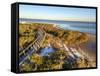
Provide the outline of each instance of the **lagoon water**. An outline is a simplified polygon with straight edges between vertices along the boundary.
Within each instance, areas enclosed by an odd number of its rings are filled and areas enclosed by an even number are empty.
[[[76,21],[78,22],[74,21],[63,21],[51,20],[47,20],[33,19],[25,19],[21,18],[20,17],[19,22],[27,22],[25,23],[29,22],[34,23],[32,22],[39,23],[46,23],[57,24],[57,26],[63,29],[68,30],[73,30],[77,31],[84,32],[92,34],[96,34],[96,22],[80,22]]]
[[[41,51],[41,56],[46,56],[50,53],[52,53],[56,50],[52,47],[46,47],[41,50],[42,52]]]

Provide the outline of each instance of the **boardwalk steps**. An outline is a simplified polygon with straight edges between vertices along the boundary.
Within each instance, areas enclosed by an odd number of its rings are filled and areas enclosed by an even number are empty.
[[[26,60],[34,53],[38,51],[38,50],[41,46],[44,40],[46,35],[45,31],[41,30],[39,30],[37,34],[37,37],[35,41],[34,41],[28,46],[24,49],[20,51],[19,52],[19,65],[20,65]]]

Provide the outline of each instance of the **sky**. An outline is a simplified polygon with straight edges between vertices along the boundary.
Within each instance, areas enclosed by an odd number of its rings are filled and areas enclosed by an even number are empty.
[[[19,5],[19,18],[23,18],[34,19],[43,19],[52,20],[56,20],[71,21],[82,21],[91,22],[95,22],[96,20],[96,9],[82,8],[67,7],[58,7],[48,6],[44,6],[30,5]]]

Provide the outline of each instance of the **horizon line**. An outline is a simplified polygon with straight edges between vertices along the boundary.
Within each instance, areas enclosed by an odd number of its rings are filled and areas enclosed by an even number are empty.
[[[34,19],[36,20],[45,20],[58,21],[67,21],[80,22],[94,22],[95,23],[97,21],[84,21],[80,20],[82,21],[78,20],[60,20],[50,19]],[[21,19],[29,19],[34,20],[33,18],[18,18]]]

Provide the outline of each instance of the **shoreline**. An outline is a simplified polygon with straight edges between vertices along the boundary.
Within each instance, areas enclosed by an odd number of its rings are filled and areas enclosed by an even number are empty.
[[[83,49],[86,54],[87,52],[88,57],[89,55],[90,57],[93,61],[96,61],[96,50],[97,52],[96,47],[96,36],[92,34],[87,34],[89,39],[88,40],[87,42],[83,43],[80,45],[79,46]]]

